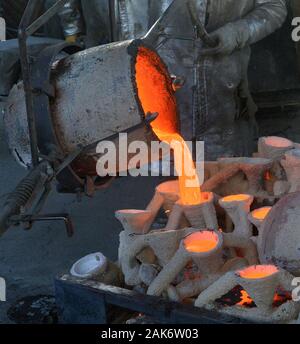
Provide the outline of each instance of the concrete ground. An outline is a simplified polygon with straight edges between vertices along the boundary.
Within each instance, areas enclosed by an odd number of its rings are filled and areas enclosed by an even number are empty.
[[[130,208],[143,209],[152,195],[155,185],[160,182],[158,178],[123,178],[114,182],[111,188],[100,192],[92,199],[85,198],[79,204],[73,195],[60,195],[53,191],[44,210],[46,213],[69,212],[75,224],[75,234],[73,238],[68,238],[63,223],[57,222],[39,223],[35,225],[31,231],[24,231],[19,228],[11,228],[0,240],[0,276],[5,278],[7,283],[7,302],[0,302],[0,323],[9,323],[6,313],[7,309],[17,300],[26,296],[44,294],[53,294],[53,279],[56,275],[68,270],[75,261],[85,255],[93,252],[102,251],[109,259],[117,260],[118,238],[121,227],[119,223],[114,217],[114,212],[119,209]],[[9,154],[7,146],[3,138],[3,128],[1,115],[0,125],[0,205],[3,201],[3,195],[11,191],[20,179],[24,176],[25,172],[13,159]]]

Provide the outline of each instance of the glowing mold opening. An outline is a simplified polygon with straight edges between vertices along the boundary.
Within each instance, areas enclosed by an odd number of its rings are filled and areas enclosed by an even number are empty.
[[[279,271],[277,267],[273,265],[259,265],[255,266],[252,266],[239,271],[238,274],[241,278],[248,279],[261,279],[269,277],[275,274]]]
[[[222,198],[222,202],[228,203],[233,202],[240,202],[247,201],[249,199],[249,195],[244,194],[240,194],[238,195],[232,195]]]
[[[272,207],[262,207],[264,208],[257,209],[252,212],[252,215],[254,219],[263,221],[264,220],[266,219],[272,209]]]
[[[284,138],[278,137],[271,137],[273,136],[265,138],[265,142],[266,144],[275,148],[288,148],[294,145],[293,144],[290,140]]]
[[[185,239],[184,242],[184,246],[187,251],[191,253],[204,253],[209,252],[213,250],[218,246],[219,242],[219,238],[217,234],[211,231],[202,231],[204,232],[199,232],[192,234]]]

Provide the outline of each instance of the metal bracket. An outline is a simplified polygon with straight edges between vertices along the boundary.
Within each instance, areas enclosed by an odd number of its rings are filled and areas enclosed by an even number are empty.
[[[51,114],[50,102],[50,98],[54,96],[54,88],[51,84],[51,69],[54,62],[59,53],[64,52],[71,54],[81,51],[83,49],[78,45],[71,45],[65,42],[60,43],[46,48],[40,53],[32,67],[32,85],[34,90],[36,90],[33,96],[33,108],[35,116],[35,121],[37,132],[37,142],[40,153],[47,157],[48,156],[55,155],[59,161],[65,160],[65,155],[56,137]],[[70,165],[75,158],[81,153],[81,149],[79,149],[67,158],[68,164],[64,163],[64,168],[56,172],[56,178],[60,184],[69,190],[83,189],[84,185],[84,181],[78,176],[76,174]]]
[[[32,85],[34,92],[32,100],[33,109],[35,117],[35,123],[37,131],[37,141],[39,152],[46,156],[52,153],[54,145],[58,150],[62,152],[59,146],[59,143],[56,137],[52,119],[49,98],[54,97],[55,95],[54,87],[51,83],[51,69],[54,62],[59,53],[63,51],[72,54],[81,50],[81,47],[76,45],[70,45],[64,42],[56,44],[43,49],[32,66],[31,75],[32,81]]]

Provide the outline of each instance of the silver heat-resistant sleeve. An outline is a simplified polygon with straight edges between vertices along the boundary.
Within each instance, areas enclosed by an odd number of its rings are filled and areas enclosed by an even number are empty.
[[[243,42],[246,44],[251,44],[256,42],[264,38],[275,31],[277,29],[281,27],[285,20],[287,15],[287,11],[286,0],[255,0],[255,8],[247,15],[242,19],[236,22],[235,25],[237,30],[241,30],[241,36],[245,37],[245,35],[242,35],[242,31],[248,30],[248,37],[247,42]]]

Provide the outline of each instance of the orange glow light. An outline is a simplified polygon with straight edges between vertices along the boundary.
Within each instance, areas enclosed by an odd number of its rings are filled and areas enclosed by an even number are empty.
[[[177,120],[177,105],[172,85],[172,81],[168,74],[168,71],[156,53],[144,47],[139,47],[135,68],[136,72],[136,82],[138,90],[138,95],[145,114],[149,113],[158,113],[159,115],[151,124],[154,131],[161,130],[169,134],[176,133],[178,125]]]
[[[272,176],[270,171],[267,171],[265,174],[264,179],[267,181],[271,181],[273,178],[273,176]]]
[[[155,53],[146,48],[142,47],[139,50],[136,63],[136,80],[138,91],[138,95],[145,114],[149,113],[157,113],[160,115],[151,124],[153,130],[159,139],[169,144],[174,151],[175,166],[179,179],[179,187],[181,202],[185,205],[196,205],[201,203],[202,197],[199,180],[192,157],[191,153],[185,141],[179,134],[177,128],[177,107],[171,80],[165,67]],[[188,186],[190,182],[193,186]]]
[[[253,211],[252,214],[253,218],[254,218],[258,220],[265,220],[268,215],[272,209],[272,207],[264,207]]]
[[[229,202],[240,201],[244,201],[248,200],[249,196],[250,195],[240,194],[238,195],[233,195],[225,197],[221,200],[224,202],[228,202],[229,204]]]
[[[211,251],[217,247],[219,240],[219,239],[216,233],[209,231],[204,231],[202,232],[198,232],[191,235],[187,237],[184,241],[184,245],[187,251],[191,253],[203,253]]]
[[[277,148],[287,148],[293,145],[293,143],[289,140],[284,138],[278,137],[268,137],[265,139],[265,143],[270,146]]]
[[[276,266],[270,265],[259,265],[255,266],[252,266],[238,272],[239,276],[245,279],[262,279],[270,276],[278,272],[278,268]]]

